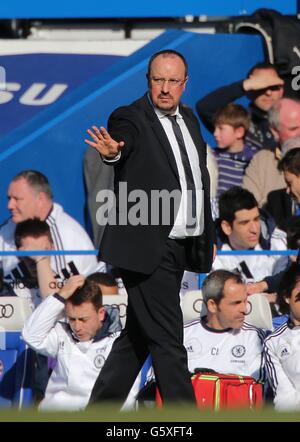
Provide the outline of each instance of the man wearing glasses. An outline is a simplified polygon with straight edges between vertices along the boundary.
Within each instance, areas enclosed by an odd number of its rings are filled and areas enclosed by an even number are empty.
[[[179,103],[188,81],[187,62],[181,54],[173,50],[164,50],[153,55],[149,62],[147,75],[148,93],[130,105],[119,108],[113,112],[108,121],[108,130],[94,126],[87,131],[92,140],[85,140],[88,145],[96,149],[106,163],[114,165],[116,201],[115,222],[108,221],[100,247],[101,260],[120,268],[121,276],[128,294],[127,324],[117,340],[92,392],[90,403],[108,400],[122,403],[147,357],[151,353],[155,374],[164,403],[178,402],[183,403],[195,402],[194,395],[187,366],[187,356],[183,344],[183,321],[179,300],[180,285],[184,270],[196,272],[209,272],[212,262],[214,235],[209,199],[209,178],[206,166],[206,151],[197,120],[191,109]],[[120,186],[125,183],[127,190],[128,200],[125,205],[121,197]],[[160,194],[159,205],[154,196]],[[133,213],[141,218],[133,220]]]
[[[224,86],[215,90],[199,100],[196,105],[198,114],[201,120],[210,132],[213,132],[213,119],[216,111],[229,103],[247,95],[250,101],[249,108],[252,123],[245,139],[247,144],[255,146],[258,150],[263,149],[276,149],[276,142],[270,129],[268,118],[268,111],[283,95],[283,86],[284,82],[280,77],[275,66],[269,63],[259,63],[252,67],[248,74],[246,79]]]

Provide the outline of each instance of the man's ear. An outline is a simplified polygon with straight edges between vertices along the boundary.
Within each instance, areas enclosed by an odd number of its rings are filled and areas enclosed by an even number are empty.
[[[47,194],[46,196],[45,192],[39,192],[37,197],[39,202],[41,202],[42,205],[47,198],[48,200]]]
[[[284,297],[285,302],[288,304],[290,304],[290,298],[288,297]]]
[[[221,226],[222,230],[226,236],[228,236],[232,233],[232,229],[231,225],[227,222],[229,221],[224,220],[221,222]]]
[[[207,302],[207,309],[211,314],[215,314],[217,310],[217,305],[213,299],[209,299]]]
[[[103,322],[105,318],[106,311],[104,307],[101,307],[98,311],[98,316],[100,321]]]

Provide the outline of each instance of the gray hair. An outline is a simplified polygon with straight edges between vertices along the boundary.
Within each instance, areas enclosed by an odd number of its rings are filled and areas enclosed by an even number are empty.
[[[202,290],[203,299],[205,304],[207,304],[208,300],[211,299],[218,305],[224,296],[224,288],[226,281],[231,280],[238,284],[244,284],[244,282],[240,274],[241,273],[237,273],[222,269],[220,269],[210,273],[205,279],[203,283]]]
[[[268,111],[268,119],[270,126],[271,127],[278,130],[280,126],[279,115],[281,107],[281,105],[280,100],[276,102],[275,103]]]
[[[30,187],[38,193],[41,192],[45,193],[47,197],[51,200],[53,199],[53,196],[51,188],[48,180],[46,176],[41,173],[41,172],[33,170],[24,170],[15,175],[12,180],[13,182],[21,179],[24,178]]]

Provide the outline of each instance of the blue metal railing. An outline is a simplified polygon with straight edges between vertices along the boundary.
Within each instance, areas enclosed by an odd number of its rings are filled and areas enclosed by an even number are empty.
[[[11,256],[23,257],[24,256],[34,256],[41,255],[45,256],[66,255],[98,255],[99,251],[97,250],[36,250],[18,251],[0,251],[0,257]],[[270,256],[273,255],[282,256],[297,255],[299,250],[293,250],[289,249],[287,250],[262,250],[258,251],[254,250],[236,250],[224,251],[218,250],[216,254],[220,256],[223,255],[266,255]]]

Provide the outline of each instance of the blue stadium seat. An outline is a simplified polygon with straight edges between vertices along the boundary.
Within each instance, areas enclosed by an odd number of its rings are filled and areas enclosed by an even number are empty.
[[[31,383],[31,375],[33,367],[33,351],[27,347],[24,341],[22,340],[20,331],[0,331],[0,407],[11,407],[22,408],[31,405],[32,394]]]

